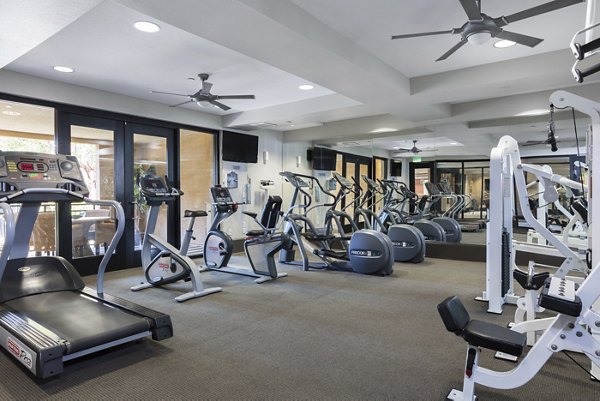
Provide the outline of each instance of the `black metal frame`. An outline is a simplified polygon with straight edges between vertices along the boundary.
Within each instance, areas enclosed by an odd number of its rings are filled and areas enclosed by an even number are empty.
[[[115,161],[115,172],[123,171],[122,179],[115,179],[115,198],[123,203],[125,213],[128,218],[133,215],[135,205],[130,203],[133,198],[133,187],[127,183],[133,182],[133,171],[127,166],[132,165],[133,149],[133,132],[137,129],[139,134],[155,135],[167,137],[167,172],[176,185],[180,185],[181,173],[179,169],[180,129],[185,129],[214,135],[214,182],[219,182],[220,139],[218,130],[115,112],[14,95],[0,92],[0,100],[10,101],[53,108],[55,113],[55,144],[57,152],[70,154],[71,138],[70,125],[81,125],[114,131]],[[99,257],[72,258],[72,237],[70,208],[68,204],[61,203],[57,205],[58,227],[58,254],[72,262],[81,275],[95,274]],[[139,254],[134,256],[133,245],[128,246],[127,241],[133,241],[133,224],[127,224],[123,239],[119,244],[116,251],[119,256],[114,258],[109,265],[110,269],[126,268],[138,266],[140,261]],[[169,209],[169,242],[176,244],[180,241],[177,234],[180,227],[180,206],[178,202],[175,207]]]

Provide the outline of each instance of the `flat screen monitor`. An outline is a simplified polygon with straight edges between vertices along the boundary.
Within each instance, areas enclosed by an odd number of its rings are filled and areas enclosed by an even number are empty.
[[[333,149],[318,147],[313,148],[313,155],[312,168],[315,170],[325,170],[332,171],[336,170],[337,152]]]
[[[250,163],[258,163],[258,144],[259,138],[256,136],[227,131],[223,131],[222,156],[223,161]]]
[[[402,176],[402,163],[401,161],[391,160],[390,167],[390,176],[392,176],[397,177]]]

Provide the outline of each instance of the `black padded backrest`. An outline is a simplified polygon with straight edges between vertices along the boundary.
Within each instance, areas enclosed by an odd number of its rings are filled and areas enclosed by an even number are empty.
[[[573,203],[571,207],[582,217],[584,223],[588,225],[588,208],[587,201],[583,199],[581,199]]]
[[[280,214],[282,203],[282,198],[278,196],[269,196],[269,197],[262,211],[260,222],[265,228],[275,228],[277,224]]]
[[[447,330],[456,334],[460,335],[462,331],[470,321],[470,316],[460,300],[457,296],[452,296],[447,298],[437,306],[438,312]]]

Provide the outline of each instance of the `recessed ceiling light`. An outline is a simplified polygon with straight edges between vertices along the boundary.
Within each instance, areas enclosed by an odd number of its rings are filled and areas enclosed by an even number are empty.
[[[302,84],[304,85],[300,85],[299,88],[301,90],[310,90],[314,89],[314,86],[309,84]]]
[[[549,109],[532,109],[517,114],[514,116],[534,116],[547,114],[549,113]]]
[[[12,116],[16,116],[21,115],[21,113],[16,111],[12,111],[6,110],[1,112],[3,113],[1,114]]]
[[[370,133],[380,133],[393,132],[398,130],[394,128],[390,128],[384,127],[385,128],[380,128],[370,131]]]
[[[74,69],[69,67],[63,66],[54,66],[53,69],[59,72],[68,73],[73,73],[74,71]]]
[[[160,31],[160,27],[156,24],[148,21],[139,21],[134,23],[134,27],[138,30],[147,33],[154,33]]]
[[[4,107],[9,109],[13,107],[10,105],[5,105]]]
[[[513,46],[517,43],[509,40],[501,40],[493,44],[493,46],[496,48],[505,48]]]
[[[450,145],[458,145],[458,143],[456,142],[450,142]]]

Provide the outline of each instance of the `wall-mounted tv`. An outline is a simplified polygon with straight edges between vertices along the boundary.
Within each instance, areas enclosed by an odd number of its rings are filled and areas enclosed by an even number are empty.
[[[228,131],[223,131],[222,139],[222,157],[223,161],[250,163],[258,163],[258,145],[259,137],[251,135],[244,134]]]
[[[336,151],[332,149],[319,147],[314,147],[312,155],[312,168],[315,170],[325,170],[332,171],[336,170],[337,155]]]
[[[391,160],[390,167],[390,176],[394,176],[397,177],[402,176],[402,162],[400,161],[395,160]]]

